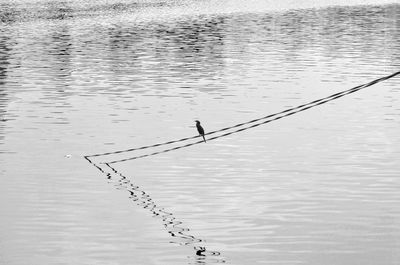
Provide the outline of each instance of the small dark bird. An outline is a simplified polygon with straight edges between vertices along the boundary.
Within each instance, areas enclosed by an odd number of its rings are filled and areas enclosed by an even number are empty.
[[[200,135],[203,137],[204,141],[205,143],[206,141],[204,134],[205,134],[203,127],[200,125],[200,121],[196,120],[195,123],[196,121],[196,127]]]

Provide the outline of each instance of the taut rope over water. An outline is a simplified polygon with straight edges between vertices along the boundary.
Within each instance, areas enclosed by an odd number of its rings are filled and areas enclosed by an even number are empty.
[[[326,97],[315,100],[311,102],[287,109],[283,111],[272,114],[245,122],[206,133],[207,136],[233,129],[243,127],[234,131],[215,136],[207,139],[207,141],[213,140],[243,131],[274,121],[278,120],[309,109],[329,102],[371,86],[394,77],[400,74],[400,70],[387,76],[379,78],[370,82],[331,95]],[[97,157],[130,152],[140,150],[168,145],[176,143],[183,142],[197,138],[202,136],[193,136],[165,142],[134,148],[90,155],[85,156],[86,159],[90,157]],[[172,148],[166,149],[148,154],[136,156],[124,159],[106,162],[110,164],[127,161],[151,156],[172,151],[202,143],[204,141],[197,141]]]

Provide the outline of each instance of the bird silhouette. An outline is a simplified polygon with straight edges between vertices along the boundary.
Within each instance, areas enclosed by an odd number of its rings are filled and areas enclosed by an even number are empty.
[[[195,123],[196,121],[196,127],[198,131],[199,134],[203,137],[204,141],[205,143],[206,141],[204,134],[205,134],[203,127],[200,125],[200,121],[196,120]]]

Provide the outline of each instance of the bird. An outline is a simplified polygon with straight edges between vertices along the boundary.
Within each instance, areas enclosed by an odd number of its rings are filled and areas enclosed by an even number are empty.
[[[205,133],[203,128],[200,124],[200,121],[196,120],[195,123],[196,121],[196,126],[198,133],[203,137],[205,144],[206,142],[206,140],[204,135]]]

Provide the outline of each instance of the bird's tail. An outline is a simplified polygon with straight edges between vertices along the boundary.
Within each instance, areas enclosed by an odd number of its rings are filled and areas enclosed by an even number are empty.
[[[203,138],[205,143],[206,143],[206,140],[204,135],[202,135]]]

